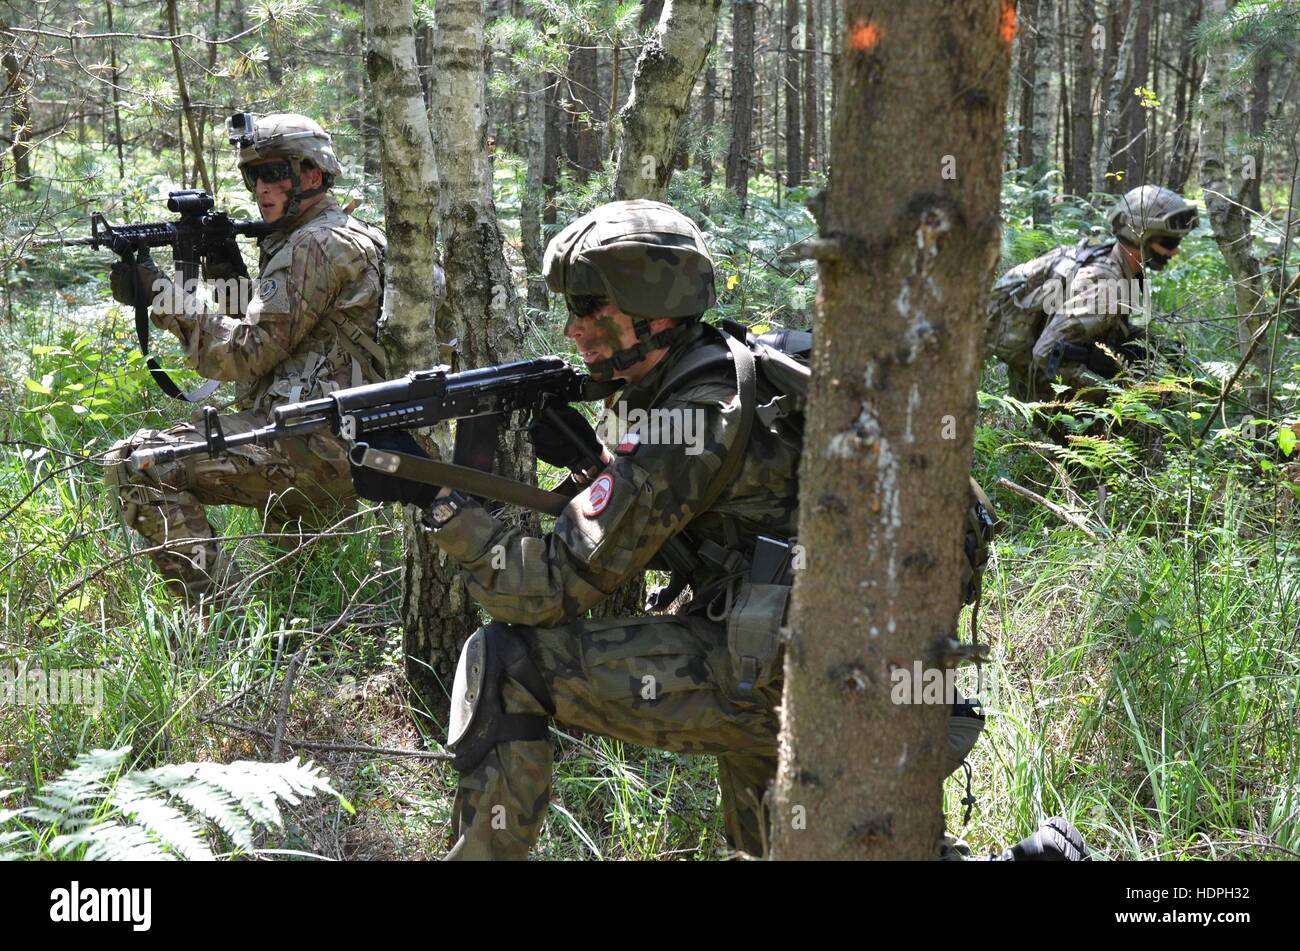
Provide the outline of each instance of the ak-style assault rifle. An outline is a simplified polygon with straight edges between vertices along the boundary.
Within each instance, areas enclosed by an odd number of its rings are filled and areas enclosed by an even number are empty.
[[[598,466],[600,462],[554,410],[555,405],[599,399],[609,391],[609,384],[597,384],[555,356],[451,373],[444,367],[414,372],[400,379],[337,390],[323,398],[274,407],[269,426],[225,436],[216,410],[207,406],[203,412],[204,441],[136,450],[130,460],[142,470],[163,462],[205,453],[215,458],[230,448],[243,445],[269,445],[281,439],[323,430],[334,432],[347,443],[353,464],[415,481],[453,488],[483,498],[493,499],[550,514],[560,514],[570,498],[492,474],[498,434],[514,411],[540,414],[583,449],[586,463]],[[450,464],[405,453],[378,449],[368,444],[366,436],[386,431],[419,429],[452,419],[458,420],[453,460]]]
[[[273,226],[262,221],[232,219],[227,213],[215,211],[214,198],[199,189],[169,192],[167,208],[180,216],[176,221],[111,225],[101,211],[91,213],[91,233],[90,237],[45,239],[35,242],[35,246],[65,246],[76,245],[111,249],[128,265],[134,294],[136,331],[141,352],[152,377],[167,395],[192,402],[206,399],[218,386],[217,381],[208,381],[190,393],[183,392],[149,352],[149,302],[152,289],[142,287],[135,264],[148,258],[149,249],[167,246],[172,248],[175,267],[186,289],[192,288],[199,276],[201,267],[211,260],[223,262],[229,271],[216,276],[248,279],[248,272],[235,241],[237,236],[260,238],[270,233]]]

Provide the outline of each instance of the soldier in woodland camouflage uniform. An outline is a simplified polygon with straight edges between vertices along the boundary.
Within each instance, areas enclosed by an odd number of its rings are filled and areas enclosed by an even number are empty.
[[[782,679],[780,635],[790,589],[788,572],[758,572],[759,535],[787,542],[796,532],[800,434],[786,428],[769,370],[754,375],[754,361],[780,361],[782,354],[727,337],[698,319],[715,301],[712,263],[699,230],[685,216],[658,202],[639,200],[605,204],[567,226],[547,248],[544,269],[549,288],[565,295],[571,315],[565,330],[594,378],[626,381],[618,397],[629,420],[651,407],[700,414],[702,449],[653,441],[645,431],[630,432],[611,454],[576,410],[569,409],[569,428],[585,431],[590,455],[600,455],[603,465],[577,474],[572,500],[545,538],[528,536],[457,493],[359,469],[353,475],[362,497],[427,506],[424,518],[440,548],[466,568],[469,590],[494,620],[467,641],[456,673],[449,741],[461,778],[453,809],[453,859],[525,858],[539,835],[549,807],[553,756],[547,721],[663,750],[717,755],[726,835],[732,846],[757,856],[766,842],[764,795],[775,774]],[[652,564],[688,575],[693,597],[676,615],[586,621],[587,610]],[[539,458],[579,470],[583,456],[542,428],[535,433]],[[949,769],[957,769],[979,730],[954,722]],[[409,436],[391,448],[416,450]]]
[[[246,185],[256,196],[263,218],[277,228],[260,242],[259,279],[244,313],[225,314],[185,293],[176,299],[170,282],[150,260],[140,264],[140,287],[154,289],[151,320],[180,338],[190,366],[208,378],[241,384],[237,401],[243,412],[222,417],[227,434],[266,425],[276,404],[320,397],[335,389],[385,379],[385,354],[375,339],[382,298],[385,239],[381,232],[347,215],[328,191],[341,168],[327,133],[313,120],[292,113],[260,116],[234,143]],[[194,442],[203,436],[196,421],[162,431],[142,430],[113,447],[107,472],[128,524],[154,546],[169,546],[151,556],[165,580],[192,598],[209,591],[230,569],[203,509],[204,504],[235,504],[261,509],[268,531],[279,532],[337,518],[355,503],[345,445],[327,432],[279,442],[274,448],[238,446],[219,458],[192,457],[140,471],[127,459],[136,448],[173,442]],[[133,305],[130,271],[119,261],[113,275],[114,297]],[[235,268],[209,260],[207,277],[231,275]]]
[[[1144,186],[1131,190],[1119,200],[1108,215],[1116,240],[1103,244],[1061,248],[1011,269],[996,283],[989,303],[987,345],[992,353],[1007,364],[1010,395],[1027,402],[1055,399],[1050,383],[1058,376],[1074,392],[1085,391],[1119,372],[1119,363],[1097,347],[1099,343],[1115,354],[1137,335],[1129,317],[1149,319],[1144,269],[1162,270],[1177,252],[1178,243],[1199,223],[1196,209],[1171,190],[1155,186]]]

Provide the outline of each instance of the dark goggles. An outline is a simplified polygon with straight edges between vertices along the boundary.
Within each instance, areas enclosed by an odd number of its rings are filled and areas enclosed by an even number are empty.
[[[274,160],[253,165],[246,165],[242,167],[243,176],[248,188],[253,189],[259,179],[268,183],[272,183],[290,179],[292,174],[292,165],[286,160]]]
[[[1160,245],[1164,248],[1172,251],[1178,247],[1182,240],[1182,236],[1156,236],[1151,239],[1151,243]]]

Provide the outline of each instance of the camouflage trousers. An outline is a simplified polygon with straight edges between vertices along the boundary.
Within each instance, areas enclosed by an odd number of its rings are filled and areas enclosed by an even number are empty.
[[[516,627],[551,694],[557,724],[647,747],[717,756],[725,830],[731,846],[755,856],[763,853],[766,841],[764,795],[776,772],[781,679],[744,692],[732,672],[725,628],[700,616],[682,616],[587,620],[553,628]],[[524,859],[540,835],[551,798],[553,751],[550,739],[498,742],[482,761],[461,776],[453,808],[453,845],[448,859]],[[523,686],[507,676],[501,690],[504,712],[545,716],[545,709]]]
[[[285,548],[295,545],[303,532],[323,528],[351,510],[355,502],[345,446],[329,433],[284,440],[272,447],[240,446],[213,460],[206,453],[140,470],[128,458],[137,448],[203,440],[197,411],[194,422],[159,431],[143,430],[115,444],[109,452],[105,475],[127,524],[157,550],[149,555],[171,591],[194,599],[233,577],[233,560],[218,545],[203,506],[209,504],[232,504],[256,509],[263,514],[263,529]],[[232,435],[268,424],[260,413],[244,412],[221,417],[224,433]]]

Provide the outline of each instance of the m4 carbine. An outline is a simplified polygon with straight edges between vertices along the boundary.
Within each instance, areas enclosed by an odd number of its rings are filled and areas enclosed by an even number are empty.
[[[182,280],[184,289],[190,289],[209,260],[228,266],[228,272],[213,276],[248,279],[248,273],[235,239],[240,236],[258,239],[271,233],[272,225],[259,220],[237,220],[216,210],[213,198],[201,190],[182,190],[169,192],[167,208],[180,216],[176,221],[110,225],[102,212],[92,212],[90,237],[45,239],[35,242],[37,246],[88,246],[94,249],[109,248],[127,264],[133,286],[137,339],[151,376],[167,395],[192,402],[202,401],[218,387],[217,381],[209,381],[190,393],[184,393],[162,368],[149,351],[149,289],[141,287],[136,264],[148,257],[149,248],[171,246],[176,270]]]
[[[157,464],[204,453],[214,458],[233,447],[252,444],[266,446],[284,438],[325,430],[338,434],[348,445],[352,462],[387,474],[446,487],[556,515],[568,504],[570,498],[492,474],[498,434],[514,410],[542,415],[584,451],[588,464],[599,465],[578,435],[571,432],[553,408],[558,404],[598,399],[608,392],[609,384],[598,384],[557,357],[550,356],[452,373],[445,366],[414,372],[398,379],[337,390],[319,399],[279,405],[271,411],[271,425],[233,435],[225,435],[215,408],[204,408],[204,441],[144,448],[133,453],[130,461],[142,470]],[[453,419],[458,420],[453,461],[448,463],[372,447],[366,437],[384,431],[420,429]]]

